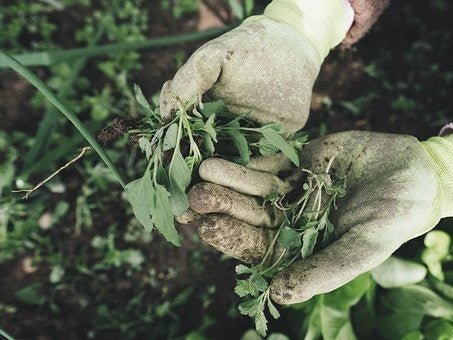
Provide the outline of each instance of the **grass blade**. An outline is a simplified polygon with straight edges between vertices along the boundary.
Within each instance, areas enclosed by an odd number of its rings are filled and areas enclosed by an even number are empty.
[[[96,140],[85,127],[75,114],[66,107],[57,97],[35,74],[25,67],[12,57],[0,51],[0,58],[6,62],[8,67],[12,68],[14,70],[27,80],[41,92],[52,104],[56,106],[67,119],[72,123],[88,142],[101,158],[109,169],[110,169],[121,186],[125,189],[125,183],[118,172],[108,156],[97,142]]]
[[[62,61],[66,61],[71,59],[84,58],[89,58],[106,54],[155,47],[162,47],[214,37],[224,33],[232,28],[231,26],[220,28],[207,30],[205,31],[188,33],[174,36],[149,39],[135,42],[126,42],[81,48],[43,52],[21,54],[12,57],[25,66],[49,66]],[[9,62],[4,56],[0,54],[0,68],[4,68],[9,66]]]

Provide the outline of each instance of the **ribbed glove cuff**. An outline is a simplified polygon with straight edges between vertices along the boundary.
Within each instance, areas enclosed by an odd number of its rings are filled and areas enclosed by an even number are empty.
[[[432,163],[439,180],[439,198],[441,210],[441,217],[453,217],[453,135],[449,135],[444,137],[433,137],[422,143],[425,149],[431,157]]]
[[[265,9],[264,16],[277,21],[287,23],[295,28],[310,40],[317,50],[322,61],[328,54],[330,49],[336,46],[342,42],[353,22],[354,16],[354,11],[347,0],[273,0]]]

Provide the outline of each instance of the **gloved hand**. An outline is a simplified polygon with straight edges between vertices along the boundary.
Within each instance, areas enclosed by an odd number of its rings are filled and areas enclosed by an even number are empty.
[[[405,242],[431,230],[442,217],[453,216],[453,135],[446,137],[435,137],[421,143],[411,136],[352,131],[329,135],[311,142],[303,151],[301,157],[301,166],[316,173],[324,172],[330,159],[335,156],[331,169],[339,176],[346,176],[347,186],[346,197],[337,200],[338,209],[329,216],[335,228],[336,241],[306,259],[295,263],[278,273],[271,282],[271,298],[281,304],[298,303],[309,299],[314,295],[332,291],[381,263]],[[188,193],[191,209],[203,215],[199,232],[203,239],[221,251],[244,261],[255,262],[262,258],[272,238],[273,229],[278,223],[279,215],[260,206],[260,198],[273,192],[285,193],[291,190],[297,182],[293,180],[301,170],[296,170],[289,180],[283,180],[277,176],[281,170],[287,170],[290,164],[279,155],[252,161],[247,168],[224,160],[210,158],[201,164],[199,172],[202,179],[208,181],[197,185]]]
[[[261,123],[279,122],[287,132],[297,131],[305,125],[309,112],[312,88],[323,60],[331,49],[343,40],[353,20],[353,12],[347,0],[274,0],[266,9],[263,15],[250,17],[240,26],[200,47],[178,71],[172,80],[165,83],[161,92],[160,103],[161,114],[164,119],[169,119],[181,106],[186,107],[199,102],[203,94],[209,91],[212,98],[222,100],[232,112],[239,114],[247,113],[252,120]]]

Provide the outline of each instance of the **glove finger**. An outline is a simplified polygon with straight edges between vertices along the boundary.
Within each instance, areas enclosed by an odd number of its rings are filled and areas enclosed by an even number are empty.
[[[272,240],[273,231],[261,228],[258,228],[229,216],[220,214],[211,214],[203,216],[199,230],[200,237],[206,242],[218,250],[246,263],[257,263],[263,258]]]
[[[189,209],[181,215],[177,216],[175,216],[175,220],[180,224],[186,225],[197,221],[200,220],[201,216],[196,212],[191,209]]]
[[[214,158],[210,158],[201,163],[199,170],[199,175],[203,180],[217,184],[247,195],[263,197],[275,192],[282,194],[289,192],[292,188],[289,182],[283,181],[273,174],[255,170],[225,160]]]
[[[218,79],[220,75],[222,62],[227,55],[226,51],[223,45],[218,43],[210,42],[199,48],[177,72],[172,80],[166,82],[162,89],[160,97],[160,111],[163,119],[167,120],[174,116],[181,105],[184,106],[195,104],[201,99],[201,95],[208,91]]]
[[[271,156],[261,156],[253,158],[249,162],[246,167],[249,169],[270,173],[276,175],[283,171],[288,171],[292,169],[292,164],[290,160],[287,156],[282,153],[278,153]]]
[[[402,242],[394,241],[402,239],[389,230],[381,230],[386,228],[381,228],[378,232],[380,236],[376,236],[376,225],[361,224],[352,228],[339,239],[327,247],[314,254],[307,259],[298,261],[276,274],[271,283],[271,296],[274,301],[280,304],[290,304],[304,302],[316,295],[330,292],[340,287],[361,274],[375,267],[384,261],[405,241],[411,237],[405,238]],[[389,237],[382,237],[386,232]]]
[[[225,214],[252,225],[273,228],[280,224],[283,218],[283,214],[279,211],[270,208],[266,208],[254,197],[244,195],[237,192],[212,183],[203,182],[193,186],[189,192],[189,202],[191,209],[200,214],[217,213],[221,213]]]

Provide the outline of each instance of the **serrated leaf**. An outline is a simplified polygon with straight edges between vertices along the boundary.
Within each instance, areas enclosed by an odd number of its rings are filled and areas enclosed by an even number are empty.
[[[254,317],[261,312],[262,312],[263,307],[260,300],[260,296],[255,298],[245,301],[240,304],[239,304],[238,308],[241,314],[246,315],[252,317]]]
[[[168,127],[168,128],[165,135],[162,146],[162,150],[165,151],[175,148],[177,141],[178,130],[178,126],[175,122]]]
[[[223,101],[219,100],[220,101],[216,101],[207,103],[203,103],[203,107],[201,110],[202,114],[206,117],[210,117],[213,113],[214,114],[218,113],[224,109],[225,105]]]
[[[239,275],[249,273],[251,273],[253,270],[247,266],[243,264],[240,264],[235,267],[235,272]]]
[[[257,331],[261,336],[265,337],[267,333],[268,328],[267,325],[268,322],[263,311],[262,311],[256,315],[255,318],[255,327]]]
[[[262,275],[256,274],[252,275],[251,274],[250,280],[249,278],[251,284],[255,287],[258,292],[262,292],[266,290],[268,288],[268,284],[267,282]]]
[[[150,207],[151,217],[154,224],[158,230],[162,233],[166,240],[177,246],[181,246],[178,234],[174,225],[174,218],[169,200],[170,194],[163,186],[157,184],[155,187],[155,193],[151,197],[151,203]]]
[[[248,280],[238,280],[234,289],[235,293],[240,297],[244,297],[248,295],[255,295],[255,290]]]
[[[270,313],[274,319],[278,319],[280,317],[280,313],[271,301],[269,298],[267,302],[268,308]]]
[[[232,139],[235,146],[238,151],[241,158],[241,162],[244,166],[246,163],[247,165],[250,160],[250,158],[251,152],[247,141],[243,134],[238,130],[232,129],[234,130],[228,130],[227,132],[231,139]]]
[[[151,197],[155,194],[154,190],[149,172],[150,171],[146,171],[144,175],[141,179],[134,180],[126,185],[126,191],[128,199],[132,206],[133,211],[135,216],[145,229],[146,231],[150,232],[153,228],[153,222],[150,217],[151,201]]]
[[[302,240],[303,244],[302,243],[301,254],[302,258],[304,259],[311,255],[312,253],[317,240],[318,235],[318,231],[314,228],[309,228],[304,232]]]
[[[295,148],[289,145],[287,141],[276,131],[274,129],[267,127],[263,127],[260,131],[262,135],[266,138],[268,142],[277,148],[281,151],[297,166],[301,165],[300,164],[299,156]]]

